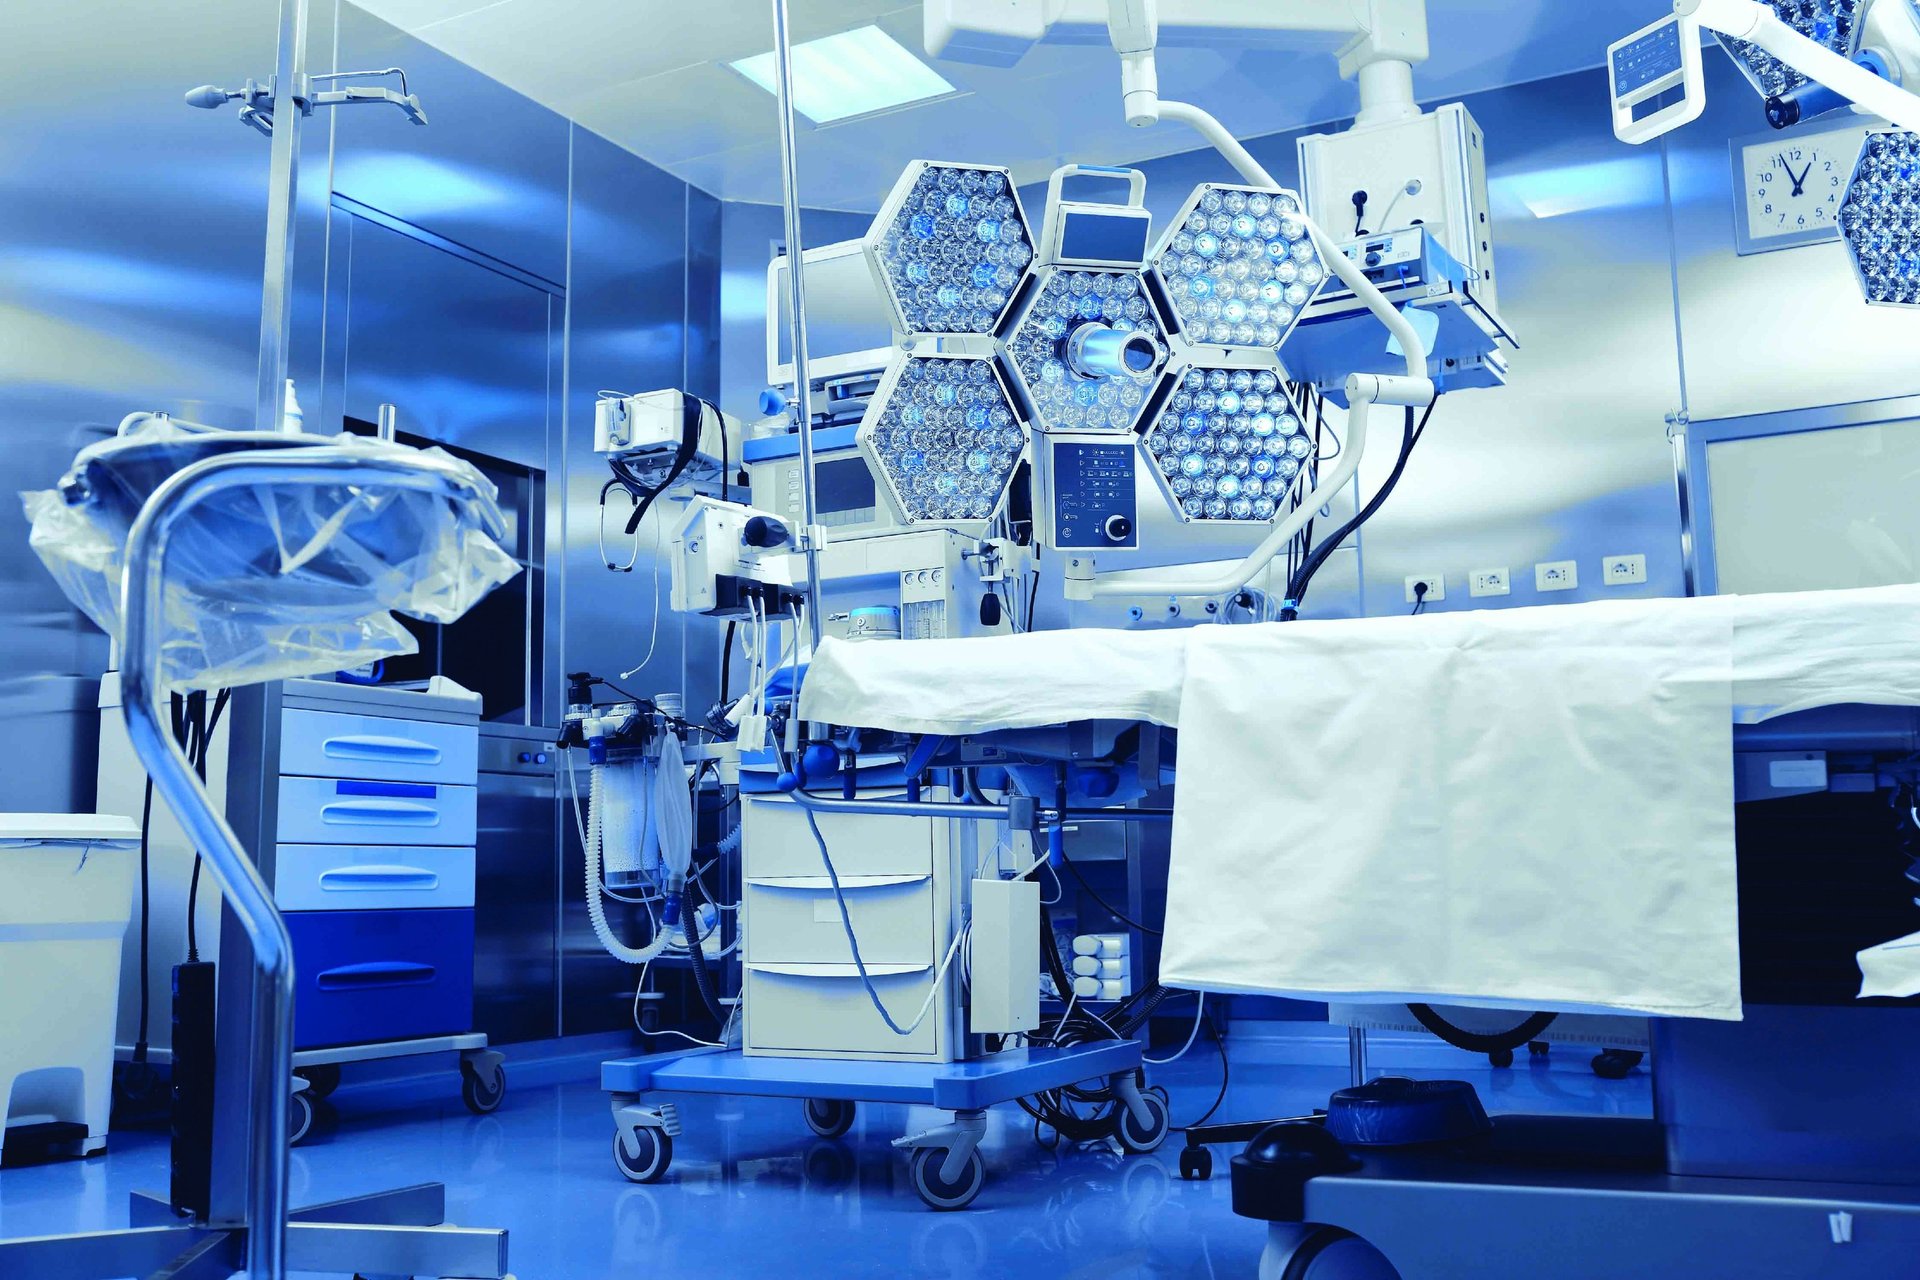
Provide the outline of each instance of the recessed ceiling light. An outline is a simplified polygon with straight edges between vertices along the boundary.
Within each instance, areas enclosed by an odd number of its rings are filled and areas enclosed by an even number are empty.
[[[955,87],[877,26],[869,25],[794,45],[791,53],[794,109],[817,124],[830,124],[956,93]],[[736,70],[770,93],[776,92],[775,53],[769,52],[729,63]]]

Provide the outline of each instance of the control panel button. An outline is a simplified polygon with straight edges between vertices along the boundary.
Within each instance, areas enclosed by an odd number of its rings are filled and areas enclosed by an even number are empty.
[[[1103,524],[1103,533],[1109,542],[1117,544],[1125,543],[1131,535],[1133,528],[1132,522],[1127,516],[1115,514],[1108,517]]]

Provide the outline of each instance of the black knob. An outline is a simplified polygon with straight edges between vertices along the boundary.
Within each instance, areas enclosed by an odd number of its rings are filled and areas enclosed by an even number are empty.
[[[1377,252],[1368,252],[1365,259],[1365,265],[1369,267],[1375,267],[1379,265],[1381,260],[1381,255]]]
[[[770,548],[785,544],[791,536],[787,526],[776,519],[763,516],[753,516],[746,521],[742,533],[743,544],[758,548]]]
[[[1108,541],[1115,543],[1124,543],[1132,533],[1132,521],[1124,515],[1115,514],[1108,517],[1103,524],[1103,532]]]

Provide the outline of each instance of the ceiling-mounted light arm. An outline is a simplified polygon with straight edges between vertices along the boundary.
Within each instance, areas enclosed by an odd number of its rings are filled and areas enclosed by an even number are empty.
[[[310,116],[317,108],[368,103],[386,103],[398,107],[414,125],[426,125],[428,120],[418,96],[408,91],[404,69],[393,67],[387,69],[328,73],[304,77],[292,100],[304,116]],[[249,79],[239,89],[226,89],[207,84],[186,92],[185,99],[189,106],[215,111],[229,102],[240,102],[239,119],[245,124],[268,137],[272,134],[275,87],[272,79],[264,83]],[[321,82],[382,79],[397,76],[400,86],[397,90],[383,85],[355,84],[315,92],[313,86]]]
[[[1805,76],[1867,110],[1907,130],[1920,131],[1920,97],[1852,59],[1836,53],[1792,28],[1769,6],[1750,0],[1676,0],[1673,10],[1682,23],[1692,21],[1716,33],[1751,44]]]

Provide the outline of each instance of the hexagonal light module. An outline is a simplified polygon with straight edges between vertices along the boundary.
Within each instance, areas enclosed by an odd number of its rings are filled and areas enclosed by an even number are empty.
[[[1043,431],[1131,431],[1145,404],[1154,379],[1169,356],[1164,327],[1148,297],[1139,272],[1055,267],[1042,276],[1006,340],[1007,354],[1032,411],[1034,426]]]
[[[865,242],[866,252],[892,304],[899,329],[906,334],[987,334],[997,328],[1033,257],[1033,240],[1006,168],[917,160],[905,170],[876,218]]]
[[[909,522],[931,521],[952,525],[984,524],[996,514],[1028,439],[1016,418],[993,356],[906,356],[887,371],[858,429],[857,438],[873,470],[884,479],[903,518]]]
[[[1274,368],[1198,365],[1184,372],[1144,438],[1147,450],[1165,493],[1184,520],[1268,522],[1275,518],[1314,450],[1302,408]]]
[[[1783,22],[1836,54],[1851,58],[1854,52],[1861,0],[1771,0],[1771,6]],[[1754,45],[1722,35],[1718,39],[1762,98],[1785,96],[1807,83],[1807,77]]]
[[[1920,134],[1892,128],[1878,128],[1867,134],[1839,211],[1839,225],[1867,303],[1874,305],[1920,306]]]
[[[1151,260],[1155,280],[1172,310],[1177,329],[1193,344],[1278,350],[1324,282],[1327,272],[1300,212],[1302,204],[1293,192],[1204,183],[1191,194]]]

